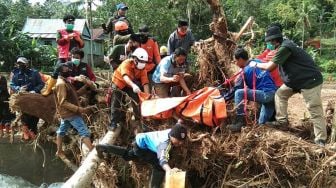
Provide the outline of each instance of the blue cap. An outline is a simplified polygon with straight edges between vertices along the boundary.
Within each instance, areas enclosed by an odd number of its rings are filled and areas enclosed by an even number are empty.
[[[123,3],[120,3],[116,5],[117,10],[124,9],[126,9],[127,11],[128,7]]]

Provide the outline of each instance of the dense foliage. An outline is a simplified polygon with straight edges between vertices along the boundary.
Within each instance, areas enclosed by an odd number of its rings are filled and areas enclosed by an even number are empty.
[[[265,30],[270,23],[278,22],[283,25],[285,35],[289,38],[293,40],[299,45],[303,45],[304,41],[310,38],[320,38],[324,40],[322,43],[323,54],[312,49],[308,49],[312,54],[324,70],[330,72],[336,70],[335,61],[336,10],[336,0],[274,0],[270,1],[260,0],[222,0],[229,26],[230,31],[238,31],[245,22],[249,16],[255,16],[256,24],[252,27],[257,34],[257,39],[255,43],[255,53],[258,53],[264,46],[263,37]],[[56,0],[47,0],[42,4],[30,4],[28,0],[2,0],[0,3],[0,39],[1,43],[0,50],[0,61],[3,65],[0,70],[9,70],[18,55],[24,55],[31,59],[35,67],[42,68],[47,64],[53,64],[55,61],[55,50],[50,47],[41,46],[20,32],[27,17],[34,18],[62,18],[64,14],[71,13],[79,18],[92,17],[92,24],[94,28],[99,28],[101,24],[106,22],[108,18],[116,11],[116,5],[120,1],[112,0],[102,0],[99,6],[93,10],[91,15],[85,8],[91,0],[84,0],[70,1],[73,3],[66,3]],[[161,45],[165,45],[169,35],[176,27],[176,20],[180,18],[184,18],[190,21],[191,28],[197,39],[205,39],[211,36],[208,25],[211,21],[211,12],[206,2],[202,1],[178,0],[136,0],[123,0],[129,7],[128,16],[135,30],[142,24],[146,24],[150,27],[150,31],[157,39]],[[96,1],[92,1],[92,7],[96,7]]]

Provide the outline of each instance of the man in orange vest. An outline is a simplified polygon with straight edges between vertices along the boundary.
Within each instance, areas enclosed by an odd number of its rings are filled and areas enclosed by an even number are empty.
[[[140,47],[146,50],[148,54],[148,62],[146,66],[146,69],[149,74],[151,74],[154,72],[156,65],[160,64],[161,58],[158,44],[153,38],[149,37],[149,29],[147,25],[144,25],[139,28],[140,37],[140,41],[141,41]]]
[[[78,48],[83,48],[84,46],[84,42],[79,31],[75,31],[74,29],[75,17],[72,15],[68,15],[64,16],[63,21],[65,24],[65,29],[61,29],[57,31],[56,38],[58,53],[58,58],[57,65],[61,63],[64,63],[72,59],[71,58],[70,52],[73,48],[77,47]],[[52,76],[50,80],[48,82],[46,90],[41,94],[45,96],[46,96],[50,94],[55,84],[58,77],[58,72],[54,71]]]
[[[126,93],[129,97],[133,99],[132,104],[133,109],[135,116],[136,121],[139,121],[141,116],[140,111],[139,105],[135,104],[134,101],[138,104],[139,100],[138,93],[141,92],[140,86],[142,86],[145,93],[149,93],[149,82],[147,74],[145,67],[148,60],[148,55],[146,51],[142,48],[137,48],[132,54],[130,58],[122,62],[114,72],[112,79],[112,87],[114,91],[111,100],[111,123],[109,129],[114,130],[120,123],[126,119],[125,113],[122,109],[122,103],[125,103],[125,97],[122,93]]]

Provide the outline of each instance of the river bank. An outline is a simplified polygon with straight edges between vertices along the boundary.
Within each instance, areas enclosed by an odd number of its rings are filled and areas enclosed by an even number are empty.
[[[41,145],[42,147],[37,147],[35,151],[33,145],[25,143],[17,142],[12,144],[0,142],[0,174],[2,174],[1,178],[10,182],[12,181],[11,176],[15,177],[19,177],[29,182],[38,187],[43,183],[50,184],[57,182],[63,182],[71,176],[73,172],[65,166],[62,161],[55,157],[56,148],[55,144],[51,143],[46,143]],[[0,187],[9,187],[7,186],[0,185]],[[16,183],[21,181],[15,181]]]

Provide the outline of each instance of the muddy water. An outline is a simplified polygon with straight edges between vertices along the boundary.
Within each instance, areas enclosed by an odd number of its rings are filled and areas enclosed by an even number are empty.
[[[45,156],[40,148],[36,148],[35,152],[32,145],[21,143],[16,143],[12,144],[0,142],[0,179],[3,184],[7,180],[8,185],[13,184],[9,187],[23,187],[19,185],[16,186],[17,183],[22,183],[20,179],[25,180],[38,187],[43,183],[45,183],[49,185],[56,182],[63,182],[72,175],[73,172],[64,165],[62,161],[55,157],[56,148],[55,144],[51,143],[47,143],[43,145]]]

